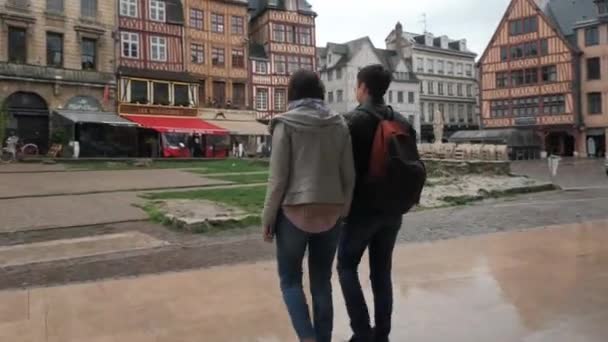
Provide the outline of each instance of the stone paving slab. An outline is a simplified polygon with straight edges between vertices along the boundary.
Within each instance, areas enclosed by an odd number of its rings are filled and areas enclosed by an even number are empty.
[[[149,235],[137,232],[126,232],[128,233],[110,234],[72,239],[63,239],[44,242],[4,247],[0,247],[0,267],[16,266],[37,263],[64,260],[119,252],[139,250],[141,249],[158,247],[168,244]]]
[[[604,342],[608,333],[608,299],[605,295],[608,288],[608,220],[600,222],[533,230],[521,233],[503,233],[480,237],[398,246],[395,255],[395,314],[392,340],[419,342],[488,342],[570,342],[575,341]],[[49,341],[53,342],[110,341],[137,341],[284,342],[295,341],[279,291],[275,262],[264,262],[194,271],[48,288],[0,292],[0,341]],[[345,341],[350,335],[340,288],[335,284],[335,341]],[[366,295],[370,296],[370,286],[364,266],[361,276]]]
[[[26,198],[0,200],[0,233],[54,228],[79,226],[148,219],[148,215],[142,210],[133,204],[143,204],[143,200],[135,193],[129,192],[127,193],[104,193],[100,194]]]
[[[7,198],[77,194],[122,191],[190,187],[214,185],[229,184],[229,182],[209,179],[192,173],[169,169],[162,170],[105,171],[75,172],[42,173],[22,174],[3,174],[0,178],[0,199]]]

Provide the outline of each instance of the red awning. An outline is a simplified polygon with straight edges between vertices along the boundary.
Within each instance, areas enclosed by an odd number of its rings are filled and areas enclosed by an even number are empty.
[[[192,133],[219,135],[229,135],[228,131],[205,121],[195,117],[177,117],[159,116],[137,115],[123,115],[123,117],[138,124],[143,127],[155,130],[159,132]]]

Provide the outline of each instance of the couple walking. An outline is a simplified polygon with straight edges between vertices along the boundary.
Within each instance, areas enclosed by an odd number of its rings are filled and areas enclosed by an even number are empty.
[[[351,341],[373,341],[384,342],[389,340],[393,300],[391,275],[393,250],[402,221],[402,215],[419,200],[421,185],[405,183],[409,174],[419,178],[425,174],[415,146],[415,133],[407,121],[384,103],[383,98],[392,80],[391,73],[378,64],[362,68],[357,77],[357,98],[361,105],[351,113],[344,116],[333,113],[323,102],[325,91],[323,84],[315,73],[308,71],[298,71],[291,77],[289,85],[289,111],[271,122],[273,152],[271,156],[269,185],[263,215],[264,237],[269,243],[276,239],[279,278],[283,297],[297,336],[303,342],[331,342],[333,326],[332,266],[338,249],[338,273],[354,336]],[[369,259],[374,300],[375,328],[371,327],[370,316],[358,275],[358,268],[366,248],[369,249]],[[312,306],[312,320],[302,284],[302,264],[307,248]],[[396,171],[401,178],[395,181]]]

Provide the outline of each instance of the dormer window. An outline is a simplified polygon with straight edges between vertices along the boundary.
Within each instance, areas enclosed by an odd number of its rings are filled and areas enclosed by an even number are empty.
[[[601,15],[605,15],[608,14],[608,0],[595,0],[596,5],[598,9],[598,13]]]

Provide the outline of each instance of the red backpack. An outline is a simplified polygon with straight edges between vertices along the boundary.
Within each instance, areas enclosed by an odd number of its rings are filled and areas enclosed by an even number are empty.
[[[395,119],[395,112],[389,107],[389,118],[382,117],[379,113],[367,112],[378,118],[380,121],[377,127],[370,157],[370,163],[367,181],[371,203],[377,211],[393,214],[404,214],[411,210],[415,205],[419,204],[423,188],[427,177],[425,165],[420,159],[415,138],[411,133],[411,126]]]

